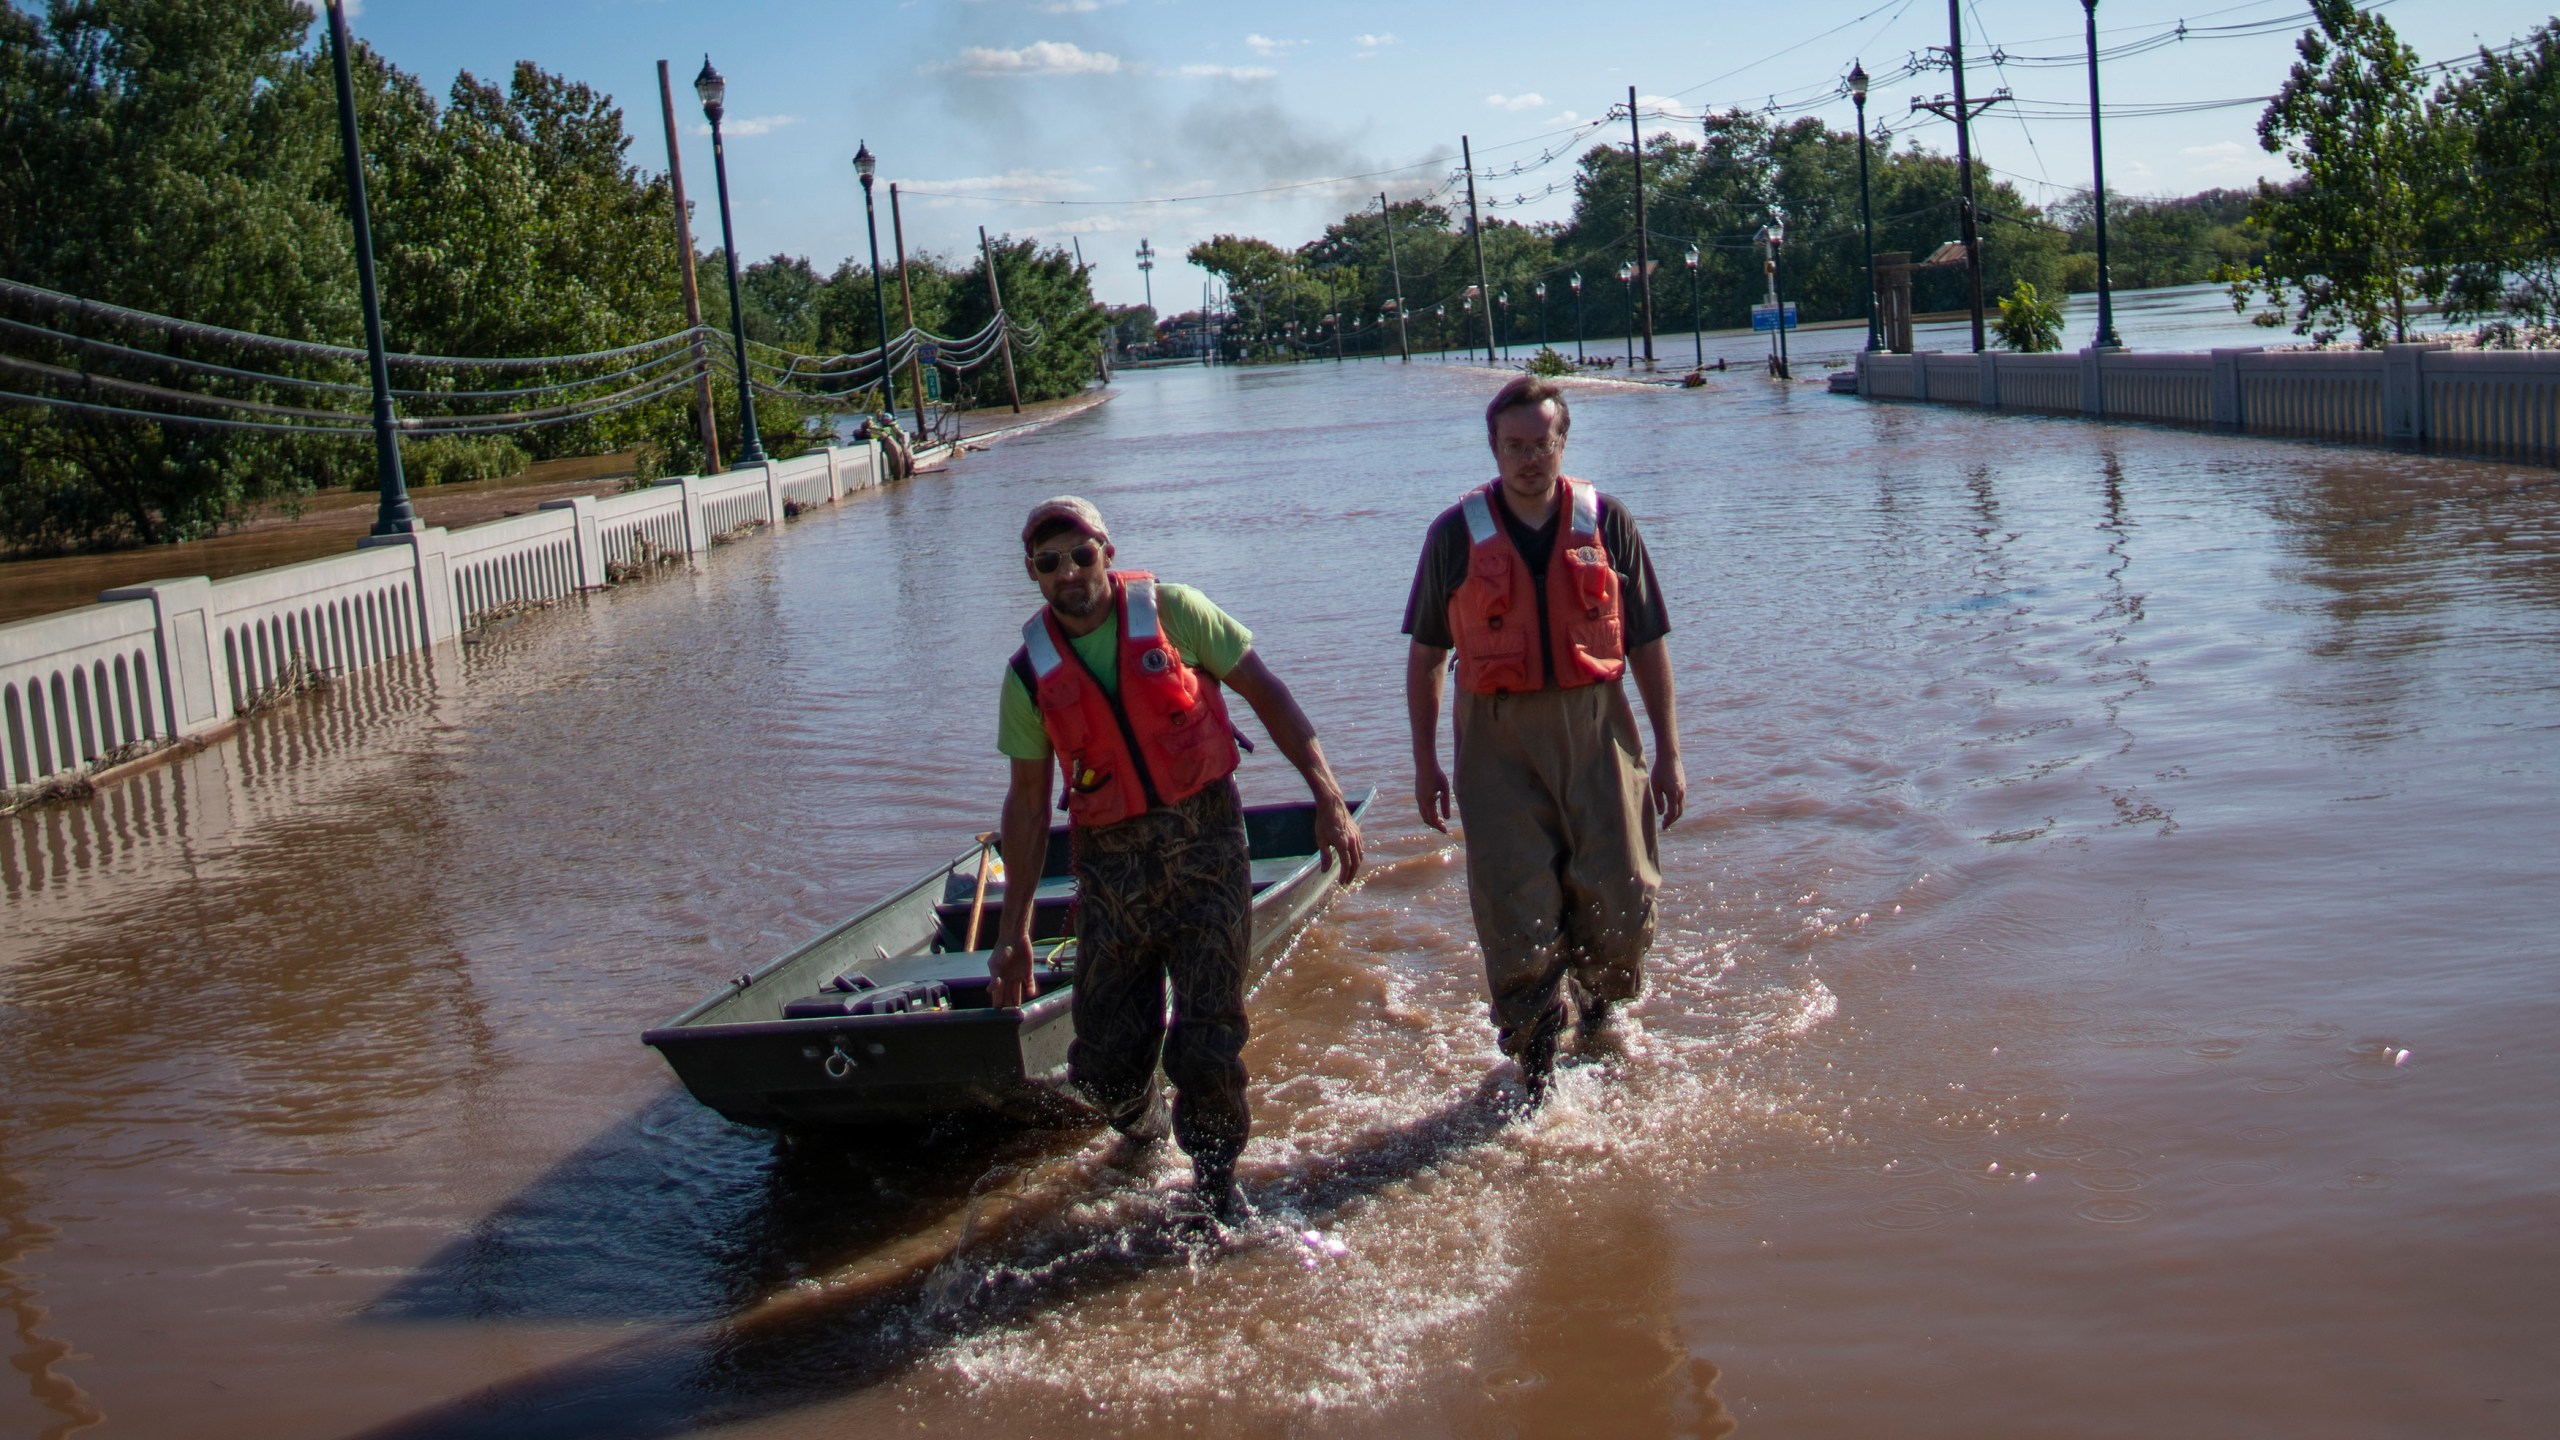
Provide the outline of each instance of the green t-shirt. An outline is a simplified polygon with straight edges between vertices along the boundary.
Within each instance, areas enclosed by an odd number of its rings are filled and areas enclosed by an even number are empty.
[[[1156,587],[1158,616],[1165,635],[1186,665],[1198,667],[1222,681],[1252,646],[1252,633],[1191,586],[1159,582]],[[1016,760],[1048,760],[1054,755],[1032,695],[1008,663],[1001,685],[998,742],[999,753]],[[1069,639],[1076,654],[1110,694],[1117,693],[1118,617],[1116,612],[1089,634]]]

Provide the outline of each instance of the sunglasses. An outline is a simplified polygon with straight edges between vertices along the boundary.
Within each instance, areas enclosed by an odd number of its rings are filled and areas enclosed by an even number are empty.
[[[1030,558],[1034,570],[1041,575],[1053,574],[1059,570],[1062,561],[1071,561],[1076,569],[1090,569],[1098,564],[1101,556],[1099,547],[1089,542],[1065,551],[1049,550],[1036,551]]]

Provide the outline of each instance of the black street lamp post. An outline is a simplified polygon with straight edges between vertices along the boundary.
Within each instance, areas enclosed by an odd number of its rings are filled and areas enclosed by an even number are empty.
[[[694,85],[712,131],[716,180],[721,216],[725,264],[730,302],[742,440],[733,469],[764,464],[768,459],[761,445],[753,399],[753,385],[748,368],[742,306],[729,199],[725,176],[725,156],[721,127],[724,112],[725,82],[707,57]]]
[[[1787,338],[1786,307],[1783,295],[1783,281],[1781,259],[1785,235],[1782,222],[1774,220],[1761,229],[1757,237],[1767,246],[1770,306],[1774,313],[1776,376],[1781,379],[1790,378]]]
[[[1570,285],[1574,295],[1576,324],[1577,366],[1586,363],[1584,344],[1585,333],[1583,299],[1584,280],[1578,270],[1570,276]]]
[[[2103,172],[2102,131],[2100,112],[2099,60],[2095,13],[2098,0],[2082,0],[2085,13],[2093,171],[2093,214],[2095,229],[2098,293],[2098,331],[2095,342],[2097,348],[2122,348],[2123,343],[2113,324],[2111,278],[2109,269],[2106,221],[2107,203]]]
[[[1534,295],[1538,302],[1540,328],[1539,333],[1540,348],[1542,352],[1549,348],[1547,303],[1548,291],[1547,285],[1542,279],[1534,288]]]
[[[1507,361],[1509,340],[1508,298],[1507,291],[1499,293],[1497,297],[1498,312],[1500,323],[1497,328],[1504,333],[1499,345],[1500,359]]]
[[[882,390],[882,409],[888,409],[891,398],[888,393],[892,380],[890,366],[888,321],[885,303],[885,289],[880,265],[873,200],[876,159],[867,147],[867,142],[861,142],[853,159],[865,200],[866,218],[879,338],[878,366]]]
[[[411,535],[424,529],[407,495],[390,392],[387,356],[373,256],[361,150],[352,90],[344,10],[339,0],[331,0],[327,7],[343,156],[371,378],[379,499],[377,519],[370,533],[375,536]]]
[[[1870,78],[1861,65],[1853,60],[1853,69],[1848,78],[1856,110],[1859,145],[1859,162],[1861,209],[1867,277],[1866,309],[1868,324],[1867,351],[1881,350],[1868,166],[1868,136],[1864,118]]]
[[[1693,301],[1693,340],[1696,368],[1703,370],[1702,308],[1700,269],[1701,265],[1701,253],[1695,244],[1690,244],[1685,253],[1685,263],[1692,279]]]

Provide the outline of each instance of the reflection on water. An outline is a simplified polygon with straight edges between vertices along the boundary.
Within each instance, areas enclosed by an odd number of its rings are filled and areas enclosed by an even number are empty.
[[[2530,1338],[2548,1330],[2553,1009],[2540,955],[2553,737],[2554,486],[2543,471],[2250,439],[1853,402],[1731,375],[1702,392],[1580,388],[1573,460],[1640,518],[1673,606],[1693,816],[1665,837],[1660,935],[1647,998],[1522,1122],[1484,1015],[1457,849],[1383,805],[1373,872],[1304,936],[1254,997],[1257,1132],[1243,1169],[1256,1223],[1213,1243],[1168,1223],[1179,1158],[1122,1156],[1088,1133],[967,1130],[786,1143],[721,1121],[675,1090],[636,1034],[989,827],[1004,783],[991,749],[994,677],[1033,598],[1005,518],[1062,489],[1102,504],[1128,563],[1201,584],[1254,628],[1352,782],[1405,792],[1399,612],[1422,526],[1478,473],[1470,427],[1493,377],[1447,366],[1139,374],[1102,410],[650,582],[556,608],[442,658],[345,680],[93,801],[0,819],[0,1286],[17,1320],[7,1433],[450,1436],[807,1435],[916,1430],[1241,1434],[2147,1433],[2228,1414],[2230,1432],[2525,1433],[2558,1396]],[[1252,799],[1292,793],[1285,765],[1253,761]]]

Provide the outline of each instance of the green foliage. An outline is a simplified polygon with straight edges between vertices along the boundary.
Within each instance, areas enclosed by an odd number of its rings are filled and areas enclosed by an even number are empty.
[[[1544,376],[1558,376],[1574,373],[1575,367],[1572,361],[1550,347],[1542,347],[1525,363],[1528,372]]]
[[[2060,348],[2062,317],[2059,303],[2041,295],[2031,282],[2020,279],[2011,294],[1999,300],[1995,328],[2001,344],[2010,350],[2023,353],[2049,352]]]
[[[2220,188],[2174,199],[2150,200],[2111,196],[2108,207],[2109,266],[2119,290],[2206,283],[2221,266],[2259,263],[2264,255],[2264,236],[2246,223],[2254,192]],[[2051,217],[2068,230],[2069,253],[2064,257],[2063,288],[2074,293],[2096,289],[2094,208],[2086,191],[2055,206]]]
[[[1072,395],[1096,378],[1105,319],[1102,308],[1093,301],[1087,277],[1068,250],[1056,246],[1043,250],[1032,240],[1007,237],[998,237],[990,246],[1005,309],[1015,325],[1029,334],[1030,343],[1015,343],[1013,359],[1022,399],[1026,402]],[[984,259],[954,280],[946,302],[950,334],[973,334],[993,317]],[[999,358],[960,381],[973,404],[995,403],[1005,398],[1003,363]]]
[[[2483,48],[2476,70],[2450,84],[2440,97],[2439,117],[2469,155],[2465,183],[2456,190],[2450,224],[2458,251],[2447,272],[2448,310],[2466,319],[2505,311],[2541,324],[2560,316],[2560,20],[2534,29],[2520,52],[2502,56]]]
[[[2347,0],[2313,0],[2314,26],[2297,41],[2298,61],[2258,124],[2262,148],[2285,155],[2302,176],[2290,187],[2262,181],[2250,217],[2268,238],[2260,285],[2272,306],[2293,308],[2296,332],[2327,340],[2350,328],[2367,347],[2407,337],[2409,307],[2441,291],[2443,273],[2418,268],[2430,233],[2440,231],[2444,174],[2455,167],[2447,130],[2430,108],[2416,53],[2401,43],[2387,21]]]

